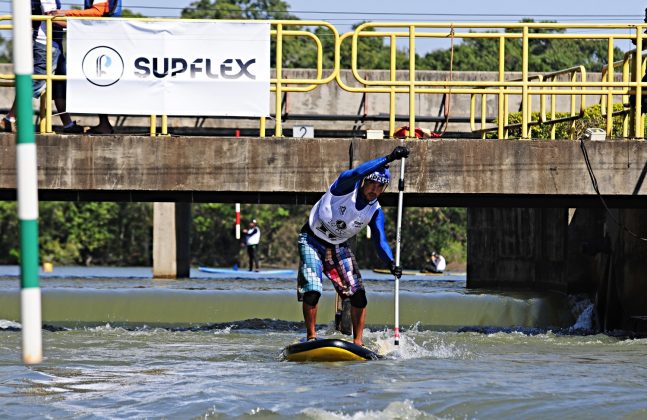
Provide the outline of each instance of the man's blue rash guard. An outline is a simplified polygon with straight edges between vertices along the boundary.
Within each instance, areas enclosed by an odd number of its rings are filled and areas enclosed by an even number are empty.
[[[365,162],[355,168],[342,172],[332,186],[330,190],[333,195],[338,196],[346,195],[355,189],[359,190],[361,182],[366,176],[384,166],[388,163],[386,157],[380,157],[375,159]],[[384,213],[380,207],[374,214],[369,224],[371,230],[373,243],[381,259],[388,264],[392,263],[394,259],[391,249],[386,239],[386,235],[384,229]],[[360,210],[370,203],[358,191],[356,203],[356,208]]]

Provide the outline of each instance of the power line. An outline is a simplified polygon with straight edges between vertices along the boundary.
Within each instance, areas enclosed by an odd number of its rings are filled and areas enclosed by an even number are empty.
[[[637,14],[546,14],[490,13],[422,13],[413,11],[409,12],[353,11],[334,11],[312,10],[268,10],[269,13],[277,13],[282,12],[288,14],[317,15],[344,16],[342,15],[372,16],[399,17],[454,17],[462,19],[487,18],[508,18],[521,19],[526,18],[555,20],[553,19],[572,19],[581,20],[592,19],[598,21],[612,21],[617,20],[642,22],[644,16]],[[186,10],[198,10],[189,6],[184,7],[157,6],[129,4],[127,8],[131,10],[174,11],[178,12],[178,17],[181,11]],[[11,5],[11,0],[0,0],[0,4]],[[78,4],[72,3],[62,3],[66,7],[78,6]],[[334,18],[330,18],[338,21],[341,19]],[[361,18],[357,20],[365,20]]]

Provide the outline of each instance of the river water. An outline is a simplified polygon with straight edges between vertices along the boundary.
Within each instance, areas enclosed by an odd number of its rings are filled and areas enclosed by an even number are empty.
[[[592,308],[585,298],[544,295],[508,294],[465,290],[465,274],[445,276],[405,276],[401,282],[402,336],[398,348],[393,343],[393,284],[387,276],[365,272],[369,303],[365,345],[387,356],[380,361],[332,363],[299,363],[282,361],[281,348],[302,338],[304,333],[292,275],[214,275],[193,271],[190,280],[158,281],[150,278],[150,268],[96,269],[58,267],[42,276],[44,363],[28,367],[21,363],[21,336],[18,316],[19,280],[16,267],[0,267],[0,418],[72,418],[76,419],[149,418],[311,418],[370,419],[393,418],[647,418],[647,340],[630,340],[590,334]],[[332,294],[324,293],[319,314],[319,336],[344,338],[332,328]]]

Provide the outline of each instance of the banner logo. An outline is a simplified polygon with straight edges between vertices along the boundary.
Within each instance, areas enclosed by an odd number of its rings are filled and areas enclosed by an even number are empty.
[[[109,47],[103,46],[99,46],[90,50],[84,57],[82,63],[82,71],[88,81],[94,85],[102,87],[111,86],[121,79],[124,72],[124,63],[120,54],[115,50]]]
[[[138,57],[133,64],[136,69],[135,75],[142,78],[148,77],[152,74],[155,78],[175,77],[180,74],[188,72],[191,78],[195,78],[200,74],[204,74],[211,79],[238,79],[245,76],[251,80],[255,80],[256,76],[250,72],[249,67],[256,62],[255,58],[246,61],[238,58],[230,58],[226,59],[220,64],[212,62],[211,58],[197,58],[189,62],[185,59],[180,57],[149,58],[145,57]]]

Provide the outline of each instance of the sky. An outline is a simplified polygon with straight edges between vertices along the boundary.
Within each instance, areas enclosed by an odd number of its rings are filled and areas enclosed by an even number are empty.
[[[343,0],[284,0],[289,4],[291,13],[305,20],[324,20],[334,25],[340,33],[351,31],[353,24],[362,21],[420,21],[443,22],[517,22],[524,18],[533,18],[537,20],[554,20],[559,22],[624,23],[642,23],[645,17],[646,0],[543,0],[539,1],[523,0],[380,0],[363,1]],[[168,8],[154,11],[161,16],[179,16],[183,8],[192,4],[192,0],[156,0],[155,5]],[[444,43],[431,42],[426,45],[420,43],[417,50],[422,53],[438,48],[448,48]],[[150,0],[124,0],[124,4],[136,10],[138,6],[150,5]],[[626,51],[633,47],[627,42],[616,45]],[[140,9],[140,13],[152,15],[153,9]]]
[[[312,0],[285,0],[290,6],[291,13],[302,19],[313,20],[324,20],[333,24],[342,33],[349,31],[353,23],[361,21],[419,21],[442,22],[516,22],[526,17],[538,20],[555,20],[559,22],[632,23],[643,23],[647,1],[643,0],[545,0],[538,1],[522,0],[376,0],[367,1],[335,0],[316,1]],[[194,0],[123,0],[124,7],[151,17],[179,17],[182,9],[189,6]],[[0,14],[9,14],[11,7],[11,0],[0,0]],[[62,0],[64,8],[82,4],[82,0]]]
[[[286,0],[292,13],[303,19],[325,20],[347,28],[354,22],[362,20],[405,20],[409,21],[418,20],[453,22],[478,21],[500,21],[515,22],[524,17],[532,17],[536,19],[552,19],[560,21],[571,21],[619,22],[623,23],[642,22],[647,4],[644,0],[544,0],[540,1],[520,0],[456,0],[452,1],[432,0],[374,0],[368,1],[334,0],[319,1],[313,0]],[[183,8],[191,4],[192,0],[156,0],[155,5],[161,9],[137,9],[141,6],[150,7],[150,0],[124,0],[124,6],[148,15],[171,16],[179,16]],[[63,0],[72,4],[74,0]]]
[[[364,20],[382,21],[389,20],[421,20],[451,22],[486,21],[515,22],[524,17],[531,17],[537,19],[552,19],[560,21],[617,22],[623,23],[642,22],[647,4],[644,0],[544,0],[539,1],[521,0],[455,0],[451,1],[435,0],[374,0],[368,1],[334,0],[319,1],[313,0],[286,0],[292,13],[303,19],[313,19],[329,21],[337,26],[348,28],[353,22]],[[191,4],[193,0],[122,0],[125,7],[148,16],[165,17],[178,17],[183,9]],[[9,14],[11,7],[11,0],[0,0],[0,14]],[[80,0],[62,0],[64,8],[84,3]]]

